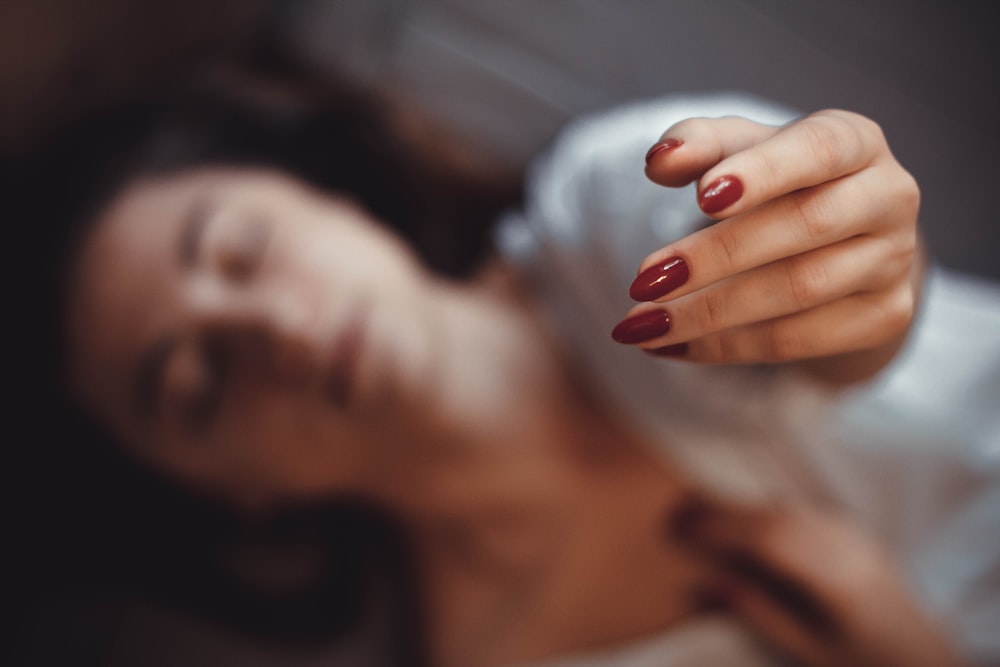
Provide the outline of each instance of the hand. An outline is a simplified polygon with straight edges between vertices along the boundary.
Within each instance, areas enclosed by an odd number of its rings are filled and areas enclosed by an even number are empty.
[[[963,664],[946,638],[922,612],[903,582],[893,561],[879,545],[857,527],[832,514],[801,508],[774,510],[735,510],[715,508],[701,503],[687,507],[677,533],[717,567],[706,590],[706,599],[742,618],[767,641],[792,658],[812,667],[954,667]]]
[[[755,363],[812,360],[804,367],[822,378],[845,383],[869,376],[890,360],[910,325],[919,288],[921,266],[916,225],[920,194],[913,178],[895,160],[878,125],[854,113],[828,109],[778,128],[735,117],[684,120],[669,129],[647,155],[646,175],[660,185],[676,187],[698,180],[699,206],[719,222],[652,253],[642,263],[630,293],[637,300],[647,302],[632,309],[612,335],[621,343],[639,344],[646,351],[708,363]]]

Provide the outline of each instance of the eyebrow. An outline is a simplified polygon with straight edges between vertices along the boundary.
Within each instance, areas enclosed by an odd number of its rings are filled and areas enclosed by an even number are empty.
[[[192,266],[196,263],[205,228],[211,216],[212,204],[207,197],[201,197],[194,200],[190,207],[186,211],[178,240],[177,254],[183,266]]]
[[[158,339],[144,351],[140,359],[135,376],[133,387],[133,395],[134,399],[133,410],[142,419],[147,419],[151,416],[159,401],[162,390],[164,373],[166,368],[166,364],[178,344],[178,337],[173,334],[166,334]]]

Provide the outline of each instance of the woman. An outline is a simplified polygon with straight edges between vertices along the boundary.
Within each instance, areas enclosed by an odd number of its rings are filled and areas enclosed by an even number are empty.
[[[456,220],[475,208],[484,189],[462,169],[431,171],[434,164],[464,165],[465,156],[418,164],[367,144],[339,159],[297,162],[298,153],[337,126],[284,85],[259,91],[238,85],[215,106],[204,102],[126,137],[126,156],[81,218],[94,221],[74,250],[65,303],[67,377],[73,394],[132,454],[190,486],[253,512],[339,494],[373,501],[399,516],[412,547],[430,656],[436,665],[515,664],[616,644],[668,630],[673,648],[698,661],[773,664],[770,652],[732,621],[703,616],[706,597],[744,614],[785,651],[816,664],[958,664],[948,645],[923,618],[878,555],[863,582],[889,592],[879,600],[922,641],[866,636],[849,606],[835,603],[839,588],[812,585],[822,580],[796,552],[715,527],[743,511],[745,525],[764,522],[797,543],[811,530],[868,545],[851,532],[818,520],[731,505],[753,494],[774,498],[760,464],[744,478],[723,458],[713,478],[711,459],[659,441],[652,430],[587,381],[594,368],[579,360],[547,320],[569,292],[526,293],[507,266],[490,265],[468,282],[446,281],[425,268],[405,243],[373,219],[388,187],[450,184]],[[698,179],[701,211],[724,220],[653,253],[633,285],[633,296],[669,305],[639,305],[613,330],[617,341],[698,363],[789,362],[789,369],[719,369],[729,377],[703,383],[728,390],[763,386],[760,404],[832,395],[822,387],[859,381],[879,371],[898,349],[910,321],[920,275],[915,243],[916,190],[872,123],[850,113],[826,112],[780,127],[733,119],[675,124],[647,155],[647,172],[656,182],[675,186]],[[552,267],[526,257],[523,222],[510,218],[501,243],[530,278],[550,271],[592,295],[601,289],[586,279],[598,265]],[[528,223],[555,220],[541,187],[526,207]],[[754,437],[738,418],[709,431],[716,436]],[[796,420],[777,419],[769,429],[773,440],[798,436]],[[267,122],[240,124],[247,109],[266,109]],[[613,222],[614,191],[594,215]],[[406,202],[425,214],[441,201],[416,198]],[[679,373],[688,378],[713,370],[692,365]],[[393,119],[393,138],[414,136]],[[435,227],[414,225],[417,242]],[[404,204],[399,220],[421,219]],[[553,261],[564,262],[561,246],[552,243]],[[541,167],[539,179],[559,177]]]

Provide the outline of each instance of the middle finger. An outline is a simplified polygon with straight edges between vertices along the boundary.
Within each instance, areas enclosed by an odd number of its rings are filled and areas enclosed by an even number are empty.
[[[649,348],[694,340],[710,334],[811,309],[861,291],[875,291],[888,286],[906,271],[906,262],[894,260],[892,244],[886,239],[861,235],[825,247],[768,264],[718,282],[691,294],[672,300],[667,306],[637,305],[612,333],[616,340]],[[654,322],[661,322],[660,330],[655,327]]]
[[[699,290],[727,277],[857,235],[885,229],[899,212],[891,198],[884,196],[885,179],[881,168],[875,167],[853,176],[785,195],[743,214],[722,221],[685,237],[647,257],[630,288],[630,296],[637,301],[666,301]]]

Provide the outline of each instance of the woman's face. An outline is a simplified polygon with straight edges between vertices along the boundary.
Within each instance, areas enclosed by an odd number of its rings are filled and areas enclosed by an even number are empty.
[[[103,214],[81,250],[69,305],[70,380],[76,394],[144,458],[194,484],[251,504],[334,490],[348,490],[360,481],[379,456],[379,435],[393,430],[387,415],[401,416],[415,402],[431,361],[432,297],[440,285],[425,273],[405,246],[347,201],[331,198],[272,172],[214,168],[141,181],[126,188]]]

